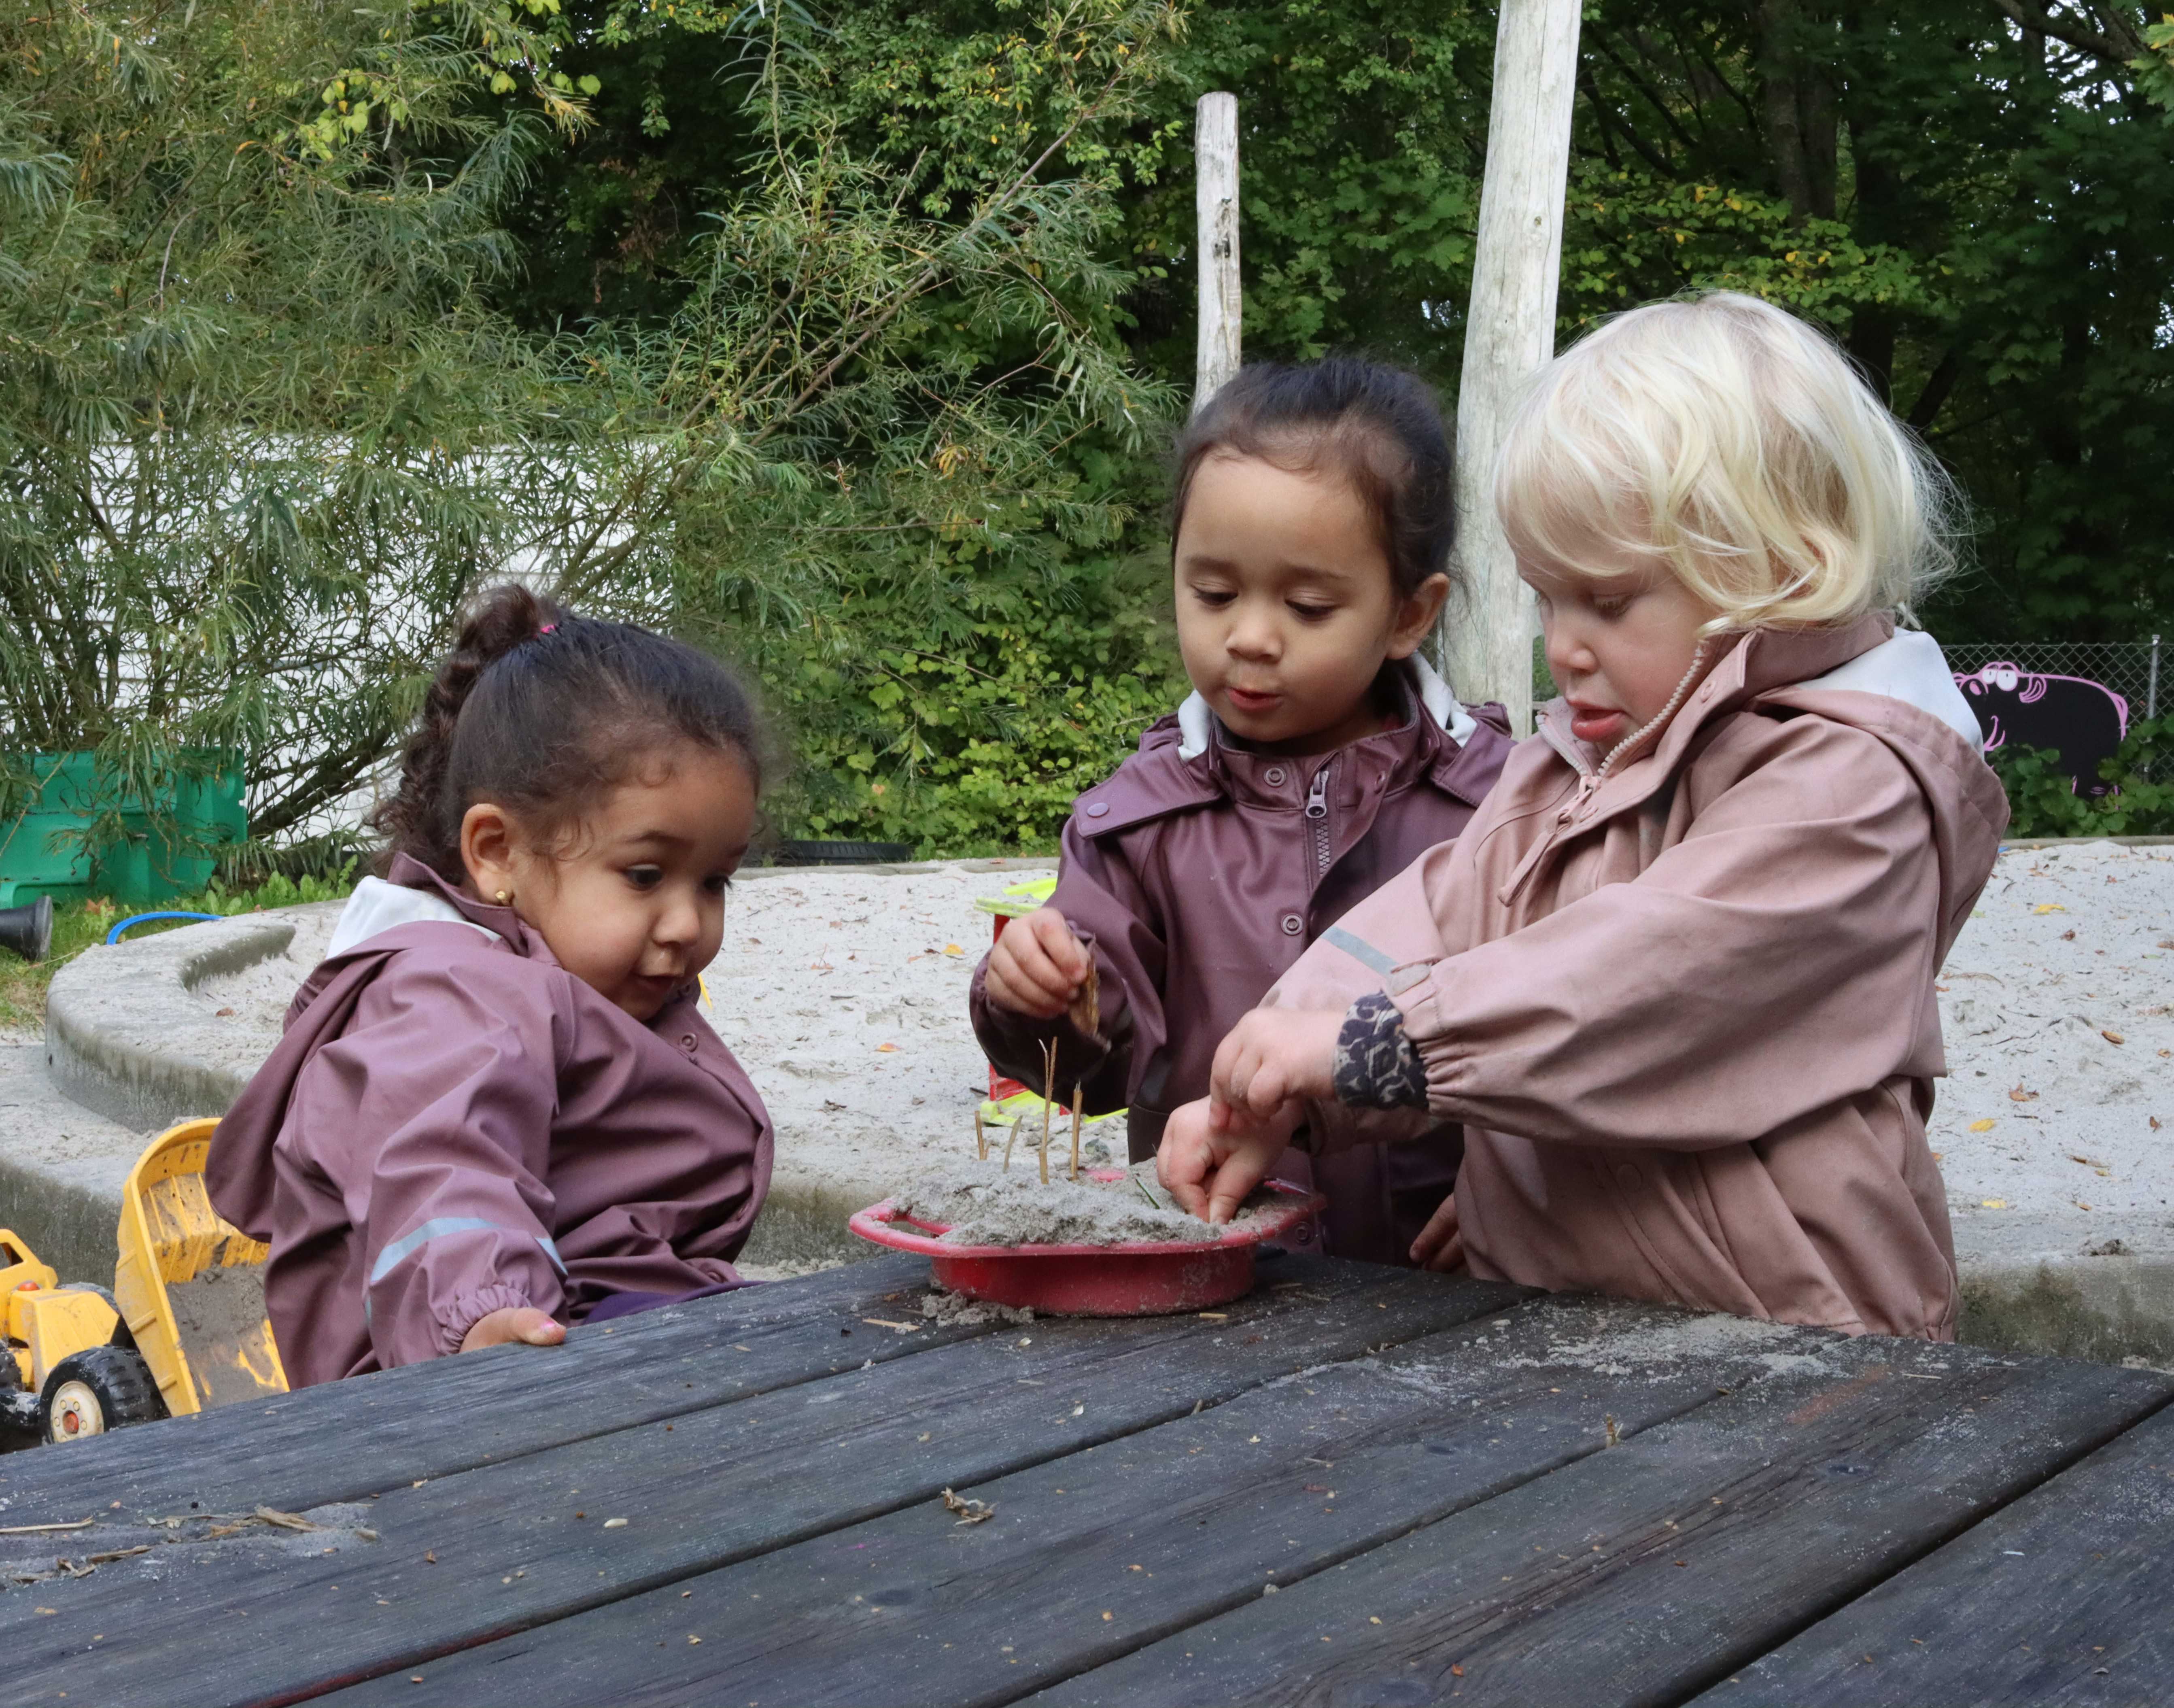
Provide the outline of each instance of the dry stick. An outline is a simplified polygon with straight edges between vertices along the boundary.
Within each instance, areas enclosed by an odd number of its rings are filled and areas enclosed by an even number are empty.
[[[1015,1116],[1007,1127],[1007,1137],[1003,1161],[1003,1171],[1008,1172],[1017,1129],[1017,1119]]]
[[[1072,1107],[1070,1179],[1076,1183],[1079,1176],[1080,1154],[1080,1140],[1082,1121],[1081,1109],[1083,1086],[1076,1084]]]
[[[975,1134],[977,1149],[977,1159],[982,1162],[987,1161],[988,1149],[982,1113],[977,1105],[974,1117]]]
[[[1055,1085],[1057,1040],[1052,1037],[1043,1045],[1046,1072],[1040,1162],[1041,1182],[1046,1186],[1048,1182],[1047,1150],[1049,1143]]]

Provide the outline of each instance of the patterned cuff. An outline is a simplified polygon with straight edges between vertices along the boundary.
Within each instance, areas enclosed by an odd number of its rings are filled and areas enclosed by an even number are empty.
[[[1418,1052],[1404,1030],[1402,1013],[1394,1001],[1384,993],[1363,994],[1353,1003],[1339,1029],[1332,1080],[1336,1100],[1348,1105],[1373,1109],[1425,1108],[1427,1100],[1425,1069]]]

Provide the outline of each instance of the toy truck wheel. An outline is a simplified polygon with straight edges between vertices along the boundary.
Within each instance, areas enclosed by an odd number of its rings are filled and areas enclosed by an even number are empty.
[[[149,1367],[138,1354],[111,1345],[91,1349],[64,1359],[48,1376],[40,1402],[41,1433],[47,1442],[64,1443],[164,1417],[166,1412]]]
[[[0,1338],[0,1451],[5,1451],[9,1437],[34,1435],[39,1427],[39,1397],[25,1391],[13,1349]],[[19,1440],[11,1445],[24,1445]]]

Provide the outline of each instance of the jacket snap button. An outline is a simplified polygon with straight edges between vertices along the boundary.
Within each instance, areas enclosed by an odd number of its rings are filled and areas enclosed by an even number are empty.
[[[1107,802],[1097,801],[1089,804],[1085,809],[1089,817],[1098,818],[1106,815],[1110,809]]]
[[[1286,773],[1283,767],[1273,766],[1265,770],[1263,775],[1265,782],[1273,786],[1280,786],[1286,780]]]
[[[1300,916],[1295,913],[1284,916],[1280,922],[1282,931],[1287,935],[1295,936],[1303,930],[1303,921]]]
[[[690,1033],[682,1035],[679,1040],[684,1049],[691,1053],[696,1049],[697,1040],[695,1035]]]

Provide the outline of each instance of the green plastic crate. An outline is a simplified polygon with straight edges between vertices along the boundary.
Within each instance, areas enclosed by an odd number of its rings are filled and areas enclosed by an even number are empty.
[[[120,797],[111,774],[101,774],[94,753],[19,754],[12,763],[35,778],[27,810],[0,823],[0,908],[24,905],[44,895],[61,902],[103,895],[127,904],[153,903],[204,889],[216,871],[216,858],[190,843],[221,845],[245,840],[248,831],[240,765],[224,764],[208,775],[170,776],[150,804],[135,792]],[[96,818],[117,807],[125,830],[120,839],[87,847],[81,834]],[[158,819],[178,828],[179,836],[169,835]],[[213,754],[191,757],[211,762]]]

